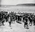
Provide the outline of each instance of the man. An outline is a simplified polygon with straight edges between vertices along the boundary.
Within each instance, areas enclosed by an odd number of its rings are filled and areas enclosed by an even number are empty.
[[[23,16],[24,28],[29,29],[28,24],[28,15],[24,14]]]

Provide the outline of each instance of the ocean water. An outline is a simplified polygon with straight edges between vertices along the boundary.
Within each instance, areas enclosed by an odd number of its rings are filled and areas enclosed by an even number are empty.
[[[35,6],[6,6],[4,7],[0,7],[0,11],[5,11],[12,12],[10,11],[16,12],[20,12],[31,13],[35,13]]]

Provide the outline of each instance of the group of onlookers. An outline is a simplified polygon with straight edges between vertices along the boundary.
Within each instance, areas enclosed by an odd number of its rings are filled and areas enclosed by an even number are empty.
[[[5,21],[9,23],[9,26],[11,26],[11,24],[14,20],[15,23],[15,21],[20,24],[23,24],[21,22],[25,23],[24,24],[24,28],[25,28],[29,29],[28,24],[31,24],[30,26],[33,24],[35,27],[35,15],[31,13],[21,13],[24,15],[19,15],[21,14],[17,15],[17,13],[11,12],[10,13],[3,11],[1,11],[0,14],[0,24],[1,22],[3,26]],[[23,20],[22,21],[22,19],[23,19]],[[29,22],[30,23],[28,23],[28,22]]]

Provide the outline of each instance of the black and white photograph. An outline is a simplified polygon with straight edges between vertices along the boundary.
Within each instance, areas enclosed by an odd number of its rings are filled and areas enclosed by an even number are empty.
[[[35,32],[35,0],[0,0],[0,32]]]

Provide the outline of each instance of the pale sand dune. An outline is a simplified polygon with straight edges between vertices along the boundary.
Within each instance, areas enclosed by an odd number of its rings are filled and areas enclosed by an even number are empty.
[[[31,26],[31,27],[29,27],[30,29],[26,29],[24,27],[23,24],[19,24],[15,22],[14,24],[11,25],[11,28],[9,26],[8,22],[7,23],[5,22],[5,26],[2,26],[0,27],[0,32],[35,32],[35,26]],[[13,28],[11,29],[11,28]]]

